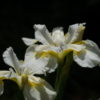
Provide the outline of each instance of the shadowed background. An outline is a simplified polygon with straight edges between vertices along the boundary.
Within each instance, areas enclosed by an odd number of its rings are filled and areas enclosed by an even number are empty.
[[[45,24],[50,32],[55,27],[63,26],[65,32],[67,32],[68,26],[75,23],[79,23],[86,22],[86,28],[84,36],[84,39],[89,39],[95,41],[99,46],[100,48],[100,41],[99,37],[100,31],[100,17],[99,13],[100,13],[99,7],[100,5],[100,1],[98,0],[65,0],[67,1],[62,0],[58,0],[42,1],[44,0],[38,1],[39,0],[33,1],[26,1],[22,2],[17,0],[15,3],[15,1],[11,1],[5,2],[0,3],[0,69],[8,69],[8,66],[4,64],[2,57],[3,52],[7,47],[11,46],[15,49],[14,50],[20,59],[24,58],[25,49],[27,48],[21,40],[22,37],[34,37],[34,33],[33,26],[35,24]],[[92,98],[96,97],[98,98],[100,94],[100,68],[97,67],[93,69],[88,69],[80,68],[79,66],[75,65],[74,65],[71,70],[70,75],[66,89],[65,95],[67,95],[66,99],[69,100],[89,100],[86,98]],[[52,85],[53,84],[52,79],[55,74],[53,74],[48,76],[48,81],[50,81]],[[2,97],[3,99],[1,100],[7,100]]]

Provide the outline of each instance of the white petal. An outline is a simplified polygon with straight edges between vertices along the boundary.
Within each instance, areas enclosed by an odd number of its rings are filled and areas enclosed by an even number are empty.
[[[0,79],[3,79],[1,80],[9,78],[11,73],[10,71],[0,71]]]
[[[66,45],[62,48],[66,51],[70,51],[69,50],[78,52],[84,49],[86,47],[82,44],[83,45],[73,44],[68,44]]]
[[[3,58],[5,63],[12,67],[18,72],[20,73],[20,64],[18,59],[12,48],[13,47],[11,47],[7,48],[7,49],[3,54]]]
[[[4,90],[4,86],[3,81],[0,81],[0,95],[2,95]]]
[[[45,66],[49,63],[48,62],[49,59],[47,58],[41,59],[43,58],[38,58],[35,56],[35,52],[40,52],[38,51],[37,50],[38,45],[34,45],[32,46],[31,46],[26,50],[24,63],[22,64],[22,68],[24,68],[24,73],[31,74],[44,74],[45,70]],[[35,51],[35,49],[36,49],[36,50]],[[40,49],[40,51],[41,51],[41,50]]]
[[[45,67],[45,71],[49,73],[51,73],[55,71],[55,70],[58,66],[58,64],[57,59],[51,56],[50,55],[48,63]]]
[[[37,50],[35,50],[37,46],[38,45],[31,45],[33,46],[29,46],[26,50],[24,60],[25,62],[29,60],[34,58],[36,53],[34,52]]]
[[[53,42],[51,36],[51,35],[48,31],[45,25],[34,25],[35,33],[35,38],[39,41],[44,44],[52,44]]]
[[[36,48],[34,46],[32,46],[28,48],[25,55],[25,60],[22,66],[24,68],[28,68],[24,70],[30,69],[30,72],[34,71],[32,72],[35,74],[45,74],[47,72],[51,73],[51,72],[55,71],[55,70],[57,67],[57,62],[56,58],[52,57],[53,56],[48,55],[44,57],[41,57],[41,55],[38,57],[36,57],[34,52],[39,52],[38,53],[43,51],[41,50],[45,50],[45,46],[36,46]],[[38,49],[38,51],[37,48],[39,48],[40,47],[42,49]],[[35,51],[34,50],[34,49],[37,49]]]
[[[82,24],[78,24],[70,25],[68,31],[68,32],[66,36],[66,42],[69,43],[77,42],[83,39],[82,38],[84,32],[85,26],[82,26],[86,24],[84,23],[80,23]]]
[[[64,32],[63,32],[62,28],[55,28],[52,33],[52,39],[56,45],[60,46],[60,45],[64,44],[65,40]]]
[[[60,52],[62,49],[59,47],[47,45],[34,45],[29,47],[28,47],[25,54],[25,60],[27,60],[32,59],[35,55],[36,53],[40,54],[38,53],[51,51],[57,52]]]
[[[50,50],[50,46],[48,45],[33,45],[29,47],[26,49],[25,57],[25,61],[28,60],[32,59],[35,55],[36,53],[40,53],[41,52]]]
[[[24,62],[25,63],[21,66],[25,69],[23,73],[32,74],[44,74],[45,72],[45,68],[48,63],[48,58],[43,58],[45,59],[40,58],[38,59],[34,57],[34,58]]]
[[[43,96],[43,95],[40,96],[43,98],[43,100],[54,100],[56,96],[56,93],[53,88],[50,86],[50,84],[49,84],[45,81],[44,89],[41,88],[43,92],[44,91],[44,93],[43,94],[46,93],[47,94],[47,96],[46,95]],[[45,96],[45,97],[44,97]],[[47,99],[46,99],[47,98]]]
[[[28,47],[26,50],[25,57],[25,61],[27,61],[34,58],[36,53],[38,53],[42,52],[50,47],[47,45],[35,45]]]
[[[80,66],[85,67],[90,67],[90,68],[94,67],[98,64],[100,64],[100,50],[96,44],[97,43],[92,42],[94,41],[87,40],[85,41],[84,41],[86,48],[79,52],[80,53],[74,54],[74,59]]]
[[[54,57],[48,56],[50,57],[46,57],[40,58],[42,57],[38,58],[35,57],[27,61],[26,60],[22,66],[25,70],[26,71],[22,73],[33,74],[45,74],[46,72],[50,73],[54,71],[55,71],[55,68],[56,70],[58,63],[57,65],[57,61]]]
[[[29,79],[29,83],[27,84],[26,85],[23,92],[25,99],[26,100],[54,100],[54,99],[56,95],[56,93],[52,88],[46,81],[42,80],[40,80],[40,83],[35,83],[33,79]]]
[[[32,45],[38,41],[36,39],[26,38],[23,37],[22,39],[24,43],[28,46]]]

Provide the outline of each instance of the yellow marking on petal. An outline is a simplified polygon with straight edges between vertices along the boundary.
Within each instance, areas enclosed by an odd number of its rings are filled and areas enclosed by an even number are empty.
[[[44,85],[44,81],[42,81],[38,83],[35,82],[28,79],[29,78],[28,75],[23,74],[22,77],[22,87],[23,89],[26,83],[27,85],[27,81],[28,83],[31,87],[42,86]],[[33,79],[34,81],[34,78]],[[41,78],[41,80],[42,80],[42,79]]]
[[[84,41],[79,41],[77,42],[73,43],[79,45],[85,44]]]
[[[42,51],[44,52],[37,53],[37,57],[41,57],[42,58],[46,57],[53,56],[57,58],[58,58],[58,53],[57,53],[53,51]]]
[[[0,80],[8,79],[4,77],[0,77]]]
[[[56,52],[52,51],[48,50],[50,51],[44,51],[38,54],[40,58],[41,56],[42,58],[46,57],[50,57],[50,56],[54,57],[59,61],[57,62],[61,62],[63,60],[64,56],[63,57],[63,52]]]
[[[71,52],[76,51],[72,49],[67,49],[63,51],[63,55],[65,56]]]
[[[8,80],[14,81],[16,84],[17,82],[17,84],[19,87],[20,89],[22,86],[22,82],[19,82],[17,78],[11,78]]]
[[[10,80],[13,81],[18,84],[19,87],[21,87],[21,83],[16,79],[18,78],[12,78],[0,77],[0,81],[6,80]]]
[[[4,84],[2,83],[4,82],[0,80],[0,85]]]
[[[29,85],[33,87],[42,86],[44,85],[44,82],[37,83],[30,81],[28,81]]]
[[[79,51],[74,51],[74,54],[79,55],[80,55],[81,52]]]
[[[81,53],[81,51],[79,51],[72,49],[67,49],[69,50],[64,50],[64,54],[62,55],[66,55],[65,56],[69,54],[71,52],[72,52],[77,55],[80,55]]]
[[[28,75],[24,74],[22,74],[22,84],[26,84],[24,83],[28,82]]]

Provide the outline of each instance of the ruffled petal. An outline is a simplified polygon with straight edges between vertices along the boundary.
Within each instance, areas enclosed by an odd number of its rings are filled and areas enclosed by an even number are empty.
[[[77,42],[83,39],[82,38],[84,32],[85,26],[84,27],[85,23],[80,23],[82,24],[74,24],[69,26],[68,32],[66,36],[66,43],[70,43]]]
[[[25,60],[27,60],[31,59],[37,54],[41,54],[42,52],[46,52],[53,51],[58,53],[61,52],[62,48],[54,46],[46,45],[35,45],[28,47],[25,54]]]
[[[26,50],[25,57],[25,61],[29,60],[34,58],[36,54],[50,49],[50,46],[48,45],[35,45],[28,47]]]
[[[22,39],[24,43],[28,46],[32,45],[38,41],[35,39],[27,38],[23,37]]]
[[[54,57],[48,56],[49,57],[44,56],[46,57],[40,57],[38,58],[34,57],[31,59],[24,62],[22,66],[24,68],[24,72],[22,73],[31,74],[46,74],[46,72],[50,73],[54,71],[55,71],[55,70],[57,67],[57,61]]]
[[[55,28],[52,33],[52,39],[56,46],[57,44],[59,46],[64,44],[65,42],[65,38],[64,33],[62,29],[63,28]]]
[[[100,50],[96,43],[94,43],[94,42],[90,40],[86,40],[85,42],[84,40],[85,49],[84,49],[77,53],[74,53],[74,57],[73,55],[74,59],[74,61],[76,61],[79,65],[83,67],[87,67],[91,68],[96,66],[96,65],[100,64]]]
[[[38,59],[34,57],[34,58],[27,61],[23,63],[22,67],[24,68],[24,72],[22,73],[27,74],[44,74],[46,69],[47,68],[45,68],[48,63],[48,58],[43,58],[45,59],[39,58]]]
[[[49,48],[46,44],[45,46],[43,45],[36,45],[29,47],[26,51],[25,55],[25,59],[23,64],[22,65],[23,68],[31,69],[30,70],[29,72],[33,72],[33,74],[45,74],[47,72],[51,73],[51,72],[55,71],[55,70],[57,67],[57,59],[49,54],[50,53],[42,53],[46,51],[45,49]],[[35,54],[36,52],[37,54],[38,55]]]
[[[12,48],[13,47],[11,47],[7,48],[7,49],[3,54],[3,58],[5,63],[12,67],[16,70],[16,72],[20,73],[20,63],[17,57]]]
[[[34,79],[34,77],[30,77],[29,80],[28,84],[25,85],[23,92],[25,99],[26,100],[54,100],[54,99],[56,95],[56,93],[50,85],[45,81],[39,78],[39,79],[35,77]],[[38,79],[38,82],[35,82],[35,79],[37,81]]]
[[[44,44],[53,44],[53,42],[51,36],[51,35],[48,31],[45,25],[34,25],[35,33],[35,38],[39,41]]]
[[[36,54],[38,54],[45,51],[49,51],[52,50],[52,47],[51,49],[50,46],[46,45],[34,45],[29,47],[28,47],[25,54],[25,61],[27,61],[34,58]],[[53,49],[53,50],[57,50],[55,49]]]

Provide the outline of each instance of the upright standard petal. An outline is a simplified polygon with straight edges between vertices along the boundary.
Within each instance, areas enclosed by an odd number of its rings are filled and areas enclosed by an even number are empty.
[[[63,28],[55,28],[52,33],[52,39],[55,44],[55,45],[59,46],[64,44],[65,42],[65,38],[64,33],[62,29]]]
[[[31,76],[29,79],[27,84],[26,84],[24,89],[23,92],[25,99],[26,100],[54,100],[54,99],[56,95],[56,93],[50,85],[45,81],[39,78]],[[37,81],[38,82],[35,81],[36,79]]]
[[[19,73],[20,73],[20,64],[18,59],[12,48],[13,47],[11,47],[7,48],[7,49],[3,54],[3,58],[5,63],[12,67]]]
[[[32,45],[38,41],[35,39],[27,38],[23,37],[22,39],[24,43],[28,46]]]
[[[83,39],[82,38],[84,32],[85,26],[84,27],[85,23],[80,23],[82,24],[78,24],[70,25],[68,31],[68,32],[66,36],[66,43],[72,43],[77,42]]]
[[[34,25],[35,33],[35,38],[39,41],[44,44],[53,44],[53,42],[51,36],[51,35],[48,31],[45,25]]]
[[[74,53],[74,59],[79,65],[83,67],[87,67],[91,68],[94,67],[100,63],[100,50],[98,46],[97,46],[95,42],[94,44],[94,42],[90,40],[86,40],[85,42],[84,40],[85,49],[83,49],[79,52],[78,53]]]

